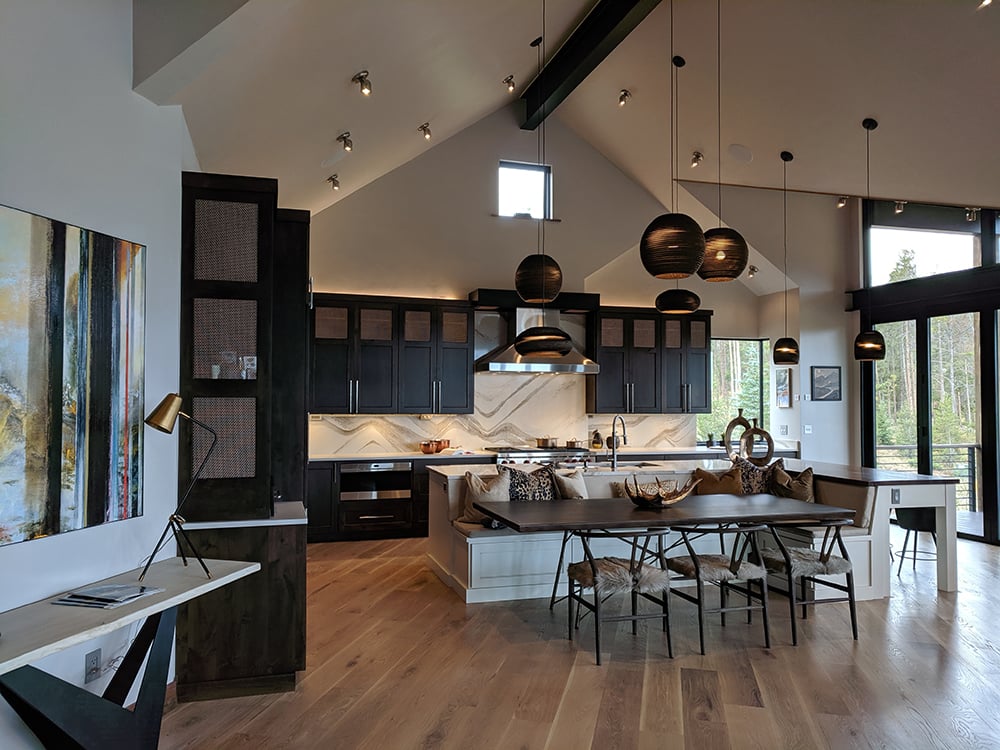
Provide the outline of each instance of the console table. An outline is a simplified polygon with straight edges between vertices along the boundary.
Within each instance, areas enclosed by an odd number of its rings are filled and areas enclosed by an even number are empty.
[[[164,590],[113,609],[105,609],[52,605],[57,596],[0,614],[0,693],[47,748],[156,748],[158,739],[178,605],[258,571],[261,564],[227,560],[205,560],[213,578],[206,578],[199,565],[184,565],[178,557],[152,564],[143,583]],[[101,697],[29,665],[41,658],[108,633],[145,618],[145,622]],[[148,653],[148,661],[133,711],[122,707]],[[139,568],[89,585],[136,583]]]

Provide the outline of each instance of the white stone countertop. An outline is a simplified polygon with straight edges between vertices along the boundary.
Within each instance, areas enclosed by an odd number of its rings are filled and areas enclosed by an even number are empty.
[[[731,467],[731,462],[727,459],[715,459],[707,458],[703,460],[652,461],[635,463],[620,460],[618,470],[612,471],[609,466],[599,465],[589,465],[585,471],[585,475],[602,476],[630,476],[634,474],[655,474],[659,475],[676,474],[688,474],[698,467],[713,471],[724,471]],[[447,478],[463,477],[468,470],[478,474],[496,474],[497,468],[494,464],[472,465],[460,465],[434,464],[427,469]],[[517,464],[510,467],[523,471],[533,471],[541,466],[534,464]],[[574,469],[557,469],[561,473],[568,473]]]
[[[440,460],[455,456],[478,456],[491,460],[495,457],[495,453],[482,450],[472,450],[449,448],[437,453],[425,454],[420,451],[404,452],[379,451],[365,452],[340,452],[329,454],[310,454],[309,461],[339,461],[362,460],[368,461],[389,460],[408,460],[423,459]]]

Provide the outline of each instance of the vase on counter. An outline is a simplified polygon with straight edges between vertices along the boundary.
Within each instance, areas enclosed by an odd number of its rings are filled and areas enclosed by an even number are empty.
[[[599,431],[595,430],[592,437],[591,442],[591,447],[594,449],[600,449],[604,447],[604,441]]]

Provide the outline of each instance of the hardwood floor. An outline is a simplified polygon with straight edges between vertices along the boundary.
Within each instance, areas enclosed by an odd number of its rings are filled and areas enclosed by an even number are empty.
[[[907,562],[889,600],[859,603],[860,642],[852,641],[846,603],[821,606],[799,625],[799,647],[791,647],[786,598],[771,598],[772,649],[764,650],[761,626],[732,617],[724,630],[714,617],[707,629],[707,657],[699,655],[695,608],[674,597],[672,611],[675,658],[670,661],[658,621],[646,621],[634,637],[628,623],[606,625],[604,667],[594,665],[592,621],[586,619],[572,644],[566,638],[566,603],[549,612],[547,600],[466,606],[424,564],[424,539],[308,545],[308,665],[294,693],[181,704],[164,716],[160,748],[554,748],[950,748],[1000,748],[1000,598],[996,594],[1000,549],[959,540],[960,592],[948,595],[935,590],[933,562],[918,562],[915,575]]]

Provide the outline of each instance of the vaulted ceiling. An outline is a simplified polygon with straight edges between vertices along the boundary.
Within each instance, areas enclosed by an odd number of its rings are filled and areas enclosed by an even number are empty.
[[[980,0],[721,0],[721,31],[716,1],[664,0],[554,112],[559,118],[664,204],[671,206],[670,53],[684,55],[688,64],[677,73],[676,105],[679,179],[716,181],[722,142],[721,180],[736,185],[781,187],[781,149],[796,154],[788,170],[789,188],[837,194],[865,195],[865,116],[876,117],[881,125],[871,134],[871,193],[877,197],[978,206],[1000,206],[1000,152],[993,142],[1000,115],[1000,97],[996,96],[1000,63],[1000,6],[978,9]],[[537,57],[529,44],[542,30],[542,0],[218,0],[214,3],[134,0],[135,89],[160,104],[182,104],[202,170],[277,177],[283,204],[318,212],[512,101],[501,80],[513,73],[520,89],[534,77]],[[545,0],[545,24],[549,57],[583,20],[597,0]],[[369,70],[373,94],[362,98],[351,76]],[[349,130],[356,149],[347,156],[335,138]],[[325,178],[337,172],[343,189],[333,193]],[[435,138],[425,141],[416,129],[428,121]],[[687,165],[695,149],[706,157],[696,170]],[[633,94],[626,107],[616,106],[622,87]],[[718,38],[721,42],[721,93],[717,87]]]

